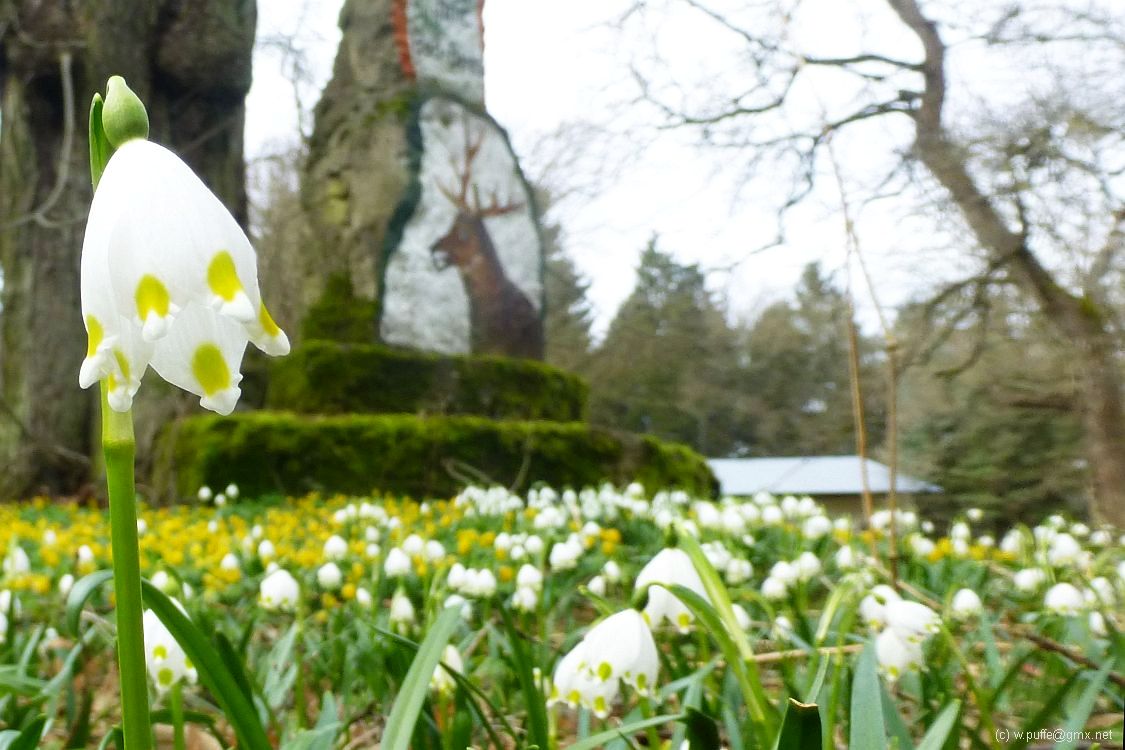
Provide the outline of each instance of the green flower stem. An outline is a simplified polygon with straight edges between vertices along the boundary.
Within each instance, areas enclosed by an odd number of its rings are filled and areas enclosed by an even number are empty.
[[[177,680],[171,689],[170,696],[170,710],[173,728],[173,742],[174,750],[186,750],[186,744],[182,692],[182,680]]]
[[[640,696],[638,703],[641,714],[644,719],[650,719],[656,717],[650,699],[646,696]],[[653,748],[660,748],[662,745],[659,735],[658,729],[655,725],[647,728],[648,747]]]
[[[134,477],[135,444],[131,412],[118,413],[109,407],[106,386],[102,384],[102,433],[109,497],[112,555],[116,604],[117,639],[123,731],[126,750],[150,750],[152,746],[142,618],[141,584]]]

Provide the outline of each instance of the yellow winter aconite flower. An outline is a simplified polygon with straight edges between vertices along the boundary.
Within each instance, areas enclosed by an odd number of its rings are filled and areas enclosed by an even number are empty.
[[[120,144],[105,167],[91,206],[81,255],[81,299],[89,346],[78,377],[83,389],[105,380],[112,409],[128,411],[145,372],[150,365],[167,381],[200,397],[201,406],[228,415],[240,396],[240,363],[248,341],[271,356],[288,353],[289,340],[272,318],[260,297],[254,249],[233,216],[182,160],[167,149],[137,136]]]

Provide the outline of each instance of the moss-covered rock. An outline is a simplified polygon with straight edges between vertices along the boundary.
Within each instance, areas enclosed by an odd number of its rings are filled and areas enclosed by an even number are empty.
[[[443,356],[394,349],[381,345],[310,341],[295,349],[288,357],[272,362],[266,403],[269,408],[308,414],[382,413],[440,414],[464,414],[500,419],[525,419],[569,422],[583,419],[588,388],[581,378],[538,362],[490,356]]]
[[[221,486],[233,481],[248,495],[279,493],[294,495],[314,491],[363,494],[378,490],[402,493],[418,498],[449,496],[467,482],[492,482],[524,488],[531,482],[545,482],[558,487],[579,487],[609,481],[620,484],[637,479],[650,489],[677,487],[697,493],[713,494],[716,483],[704,459],[685,447],[664,443],[654,438],[623,434],[579,423],[501,422],[475,417],[420,417],[408,415],[353,415],[321,417],[257,411],[228,417],[194,416],[177,421],[162,435],[154,484],[165,497],[190,497],[200,485]]]
[[[320,298],[310,307],[302,325],[302,338],[306,340],[323,340],[343,342],[366,343],[376,340],[377,307],[374,301],[355,294],[350,276],[345,273],[333,273],[325,280],[325,286]]]

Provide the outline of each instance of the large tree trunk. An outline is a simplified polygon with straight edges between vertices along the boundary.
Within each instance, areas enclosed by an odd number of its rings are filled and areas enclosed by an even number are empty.
[[[887,0],[893,9],[924,45],[925,58],[921,68],[925,83],[919,108],[913,113],[916,129],[915,149],[919,158],[952,197],[978,241],[997,264],[1006,264],[1015,282],[1034,300],[1059,335],[1075,352],[1074,359],[1094,495],[1091,510],[1093,518],[1125,529],[1125,401],[1121,367],[1115,356],[1114,338],[1105,315],[1092,295],[1076,295],[1061,286],[1031,250],[1024,235],[1010,229],[996,206],[975,183],[966,164],[964,152],[951,138],[942,121],[946,87],[944,45],[933,22],[924,16],[917,0]]]
[[[414,86],[402,69],[394,24],[396,0],[346,0],[340,16],[342,36],[331,79],[316,107],[314,129],[309,145],[309,155],[302,179],[302,197],[310,231],[310,246],[304,256],[303,278],[308,282],[301,299],[305,308],[322,297],[325,281],[335,273],[349,277],[356,294],[372,300],[379,296],[385,236],[391,217],[410,180],[405,126]]]
[[[254,0],[212,0],[188,4],[106,0],[96,3],[33,2],[29,0],[0,0],[0,237],[0,268],[4,272],[0,319],[0,499],[35,492],[71,492],[88,478],[97,396],[77,388],[77,370],[86,346],[79,301],[79,266],[82,232],[90,198],[86,131],[89,99],[114,73],[123,75],[149,106],[152,139],[169,145],[186,159],[241,220],[246,214],[242,144],[244,97],[250,85],[250,59],[256,17]],[[177,402],[146,385],[138,405],[138,447],[143,454],[154,427]]]

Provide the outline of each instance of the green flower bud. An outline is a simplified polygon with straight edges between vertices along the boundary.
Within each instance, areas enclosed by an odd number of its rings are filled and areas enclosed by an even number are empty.
[[[144,105],[139,98],[128,86],[123,78],[115,75],[109,78],[107,85],[107,92],[102,113],[102,121],[105,134],[112,147],[118,148],[129,140],[137,138],[147,139],[149,131],[149,119]]]

